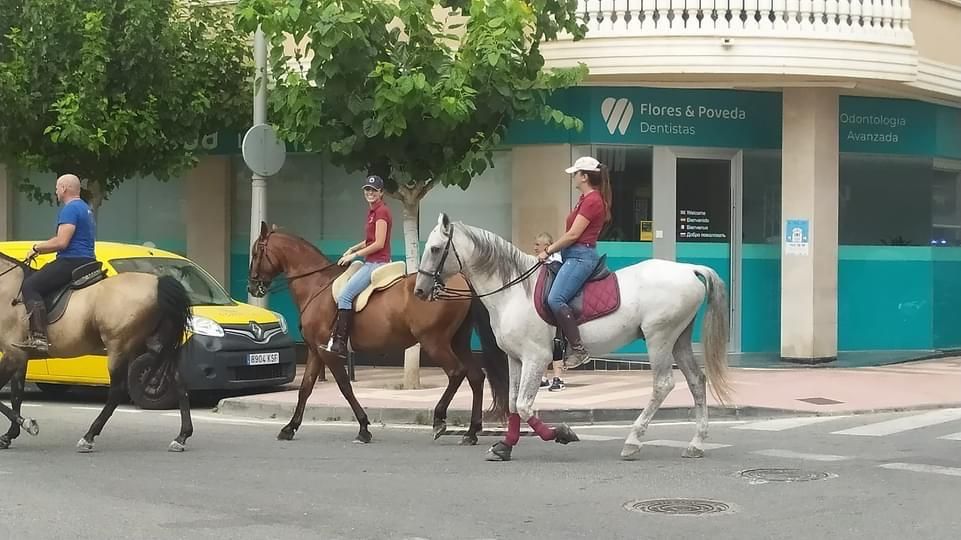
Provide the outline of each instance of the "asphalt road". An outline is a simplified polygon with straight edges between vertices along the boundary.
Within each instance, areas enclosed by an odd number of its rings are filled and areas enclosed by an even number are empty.
[[[128,405],[116,412],[92,454],[77,454],[73,447],[97,413],[97,403],[46,401],[24,409],[41,424],[38,438],[23,434],[8,451],[0,451],[0,539],[122,538],[259,539],[284,538],[354,539],[615,538],[799,538],[956,538],[961,525],[961,410],[773,422],[712,423],[710,443],[705,459],[681,459],[679,447],[693,435],[693,424],[656,424],[649,429],[640,461],[624,462],[618,456],[627,426],[574,426],[583,441],[565,446],[523,436],[510,463],[485,462],[484,453],[495,437],[483,437],[478,447],[459,447],[457,435],[432,442],[427,431],[417,428],[374,426],[372,445],[351,444],[354,426],[306,424],[292,443],[274,440],[281,423],[224,418],[199,408],[194,411],[196,432],[183,455],[165,451],[180,426],[176,413],[133,411]],[[632,501],[665,498],[700,498],[727,504],[727,511],[697,516],[628,511],[624,506]],[[789,468],[828,477],[804,481],[756,483],[738,474],[756,468]]]

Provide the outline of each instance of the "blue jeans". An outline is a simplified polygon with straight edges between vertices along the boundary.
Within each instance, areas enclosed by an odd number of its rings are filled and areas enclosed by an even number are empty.
[[[561,251],[563,263],[553,283],[548,296],[548,305],[556,314],[561,307],[569,307],[569,303],[573,300],[589,277],[599,261],[599,255],[595,248],[575,244]]]
[[[353,300],[371,284],[371,275],[374,270],[385,263],[364,263],[360,269],[350,278],[342,291],[337,303],[339,309],[353,309]]]

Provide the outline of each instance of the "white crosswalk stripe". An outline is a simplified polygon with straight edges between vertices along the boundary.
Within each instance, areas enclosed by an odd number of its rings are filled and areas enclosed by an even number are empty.
[[[646,441],[642,442],[642,446],[656,446],[678,448],[686,448],[690,445],[690,441],[664,440],[654,440],[650,441]],[[710,450],[729,447],[732,445],[715,443],[702,443],[701,448],[705,450]]]
[[[881,468],[893,470],[916,472],[929,473],[961,477],[961,468],[934,465],[911,463],[886,463],[878,466]]]
[[[733,429],[746,430],[773,431],[781,431],[820,423],[839,419],[847,417],[843,416],[822,416],[820,417],[799,417],[781,418],[770,420],[754,422],[734,427]]]
[[[853,428],[832,432],[832,434],[877,437],[890,435],[961,419],[961,409],[943,409],[920,414],[860,426]]]
[[[834,461],[841,461],[851,459],[851,456],[846,456],[822,454],[801,453],[789,450],[773,449],[768,449],[751,452],[763,456],[816,461],[823,461],[827,462]]]

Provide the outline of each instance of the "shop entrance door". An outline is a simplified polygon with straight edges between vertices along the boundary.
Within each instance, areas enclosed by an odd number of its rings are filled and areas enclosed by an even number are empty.
[[[740,212],[742,155],[740,151],[662,147],[655,149],[655,209],[654,213],[655,243],[655,257],[708,266],[717,272],[727,287],[731,329],[729,347],[730,352],[740,352],[740,282],[741,216]],[[702,305],[695,331],[695,348],[700,350],[701,321],[705,309]]]

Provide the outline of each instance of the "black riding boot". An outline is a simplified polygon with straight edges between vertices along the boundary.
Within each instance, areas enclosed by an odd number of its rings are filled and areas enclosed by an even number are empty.
[[[353,309],[339,309],[332,327],[332,331],[329,342],[325,345],[321,345],[320,348],[326,351],[333,353],[342,358],[347,358],[347,339],[353,314]]]
[[[565,368],[574,368],[581,365],[590,360],[588,353],[582,343],[577,323],[571,308],[566,306],[559,309],[554,313],[557,322],[557,326],[561,329],[570,346],[571,354],[564,359]]]
[[[47,316],[45,304],[42,301],[38,302],[34,301],[26,304],[29,314],[29,335],[26,341],[17,346],[33,355],[44,357],[48,354],[49,345],[47,335]]]

